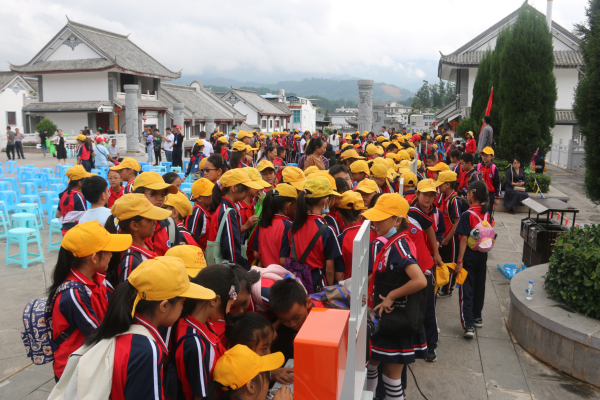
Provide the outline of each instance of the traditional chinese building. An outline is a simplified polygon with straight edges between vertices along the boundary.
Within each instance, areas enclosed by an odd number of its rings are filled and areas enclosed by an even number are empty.
[[[33,102],[37,102],[37,92],[38,88],[37,79],[29,78],[25,78],[11,71],[0,72],[0,115],[3,119],[2,128],[10,125],[13,130],[17,128],[23,133],[25,133],[25,124],[26,117],[23,112],[23,107]]]

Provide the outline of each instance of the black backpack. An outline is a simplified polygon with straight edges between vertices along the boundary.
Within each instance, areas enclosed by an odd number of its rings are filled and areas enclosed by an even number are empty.
[[[459,201],[461,209],[461,213],[466,212],[469,208],[470,206],[466,197],[459,195],[454,195],[448,199],[448,203],[446,204],[451,204],[451,203],[455,198]],[[450,213],[447,214],[449,218],[453,225],[455,223],[450,216]]]

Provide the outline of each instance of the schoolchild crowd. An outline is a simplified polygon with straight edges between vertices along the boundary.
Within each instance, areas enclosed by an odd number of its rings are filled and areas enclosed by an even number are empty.
[[[386,136],[355,132],[333,141],[311,133],[279,132],[269,135],[241,131],[229,138],[217,132],[211,136],[213,154],[207,158],[203,152],[206,138],[195,142],[184,178],[174,173],[142,172],[138,161],[128,157],[110,169],[107,181],[78,164],[66,171],[70,183],[61,195],[57,215],[63,225],[63,239],[49,292],[50,322],[56,344],[53,367],[57,382],[71,379],[69,354],[87,349],[96,353],[110,342],[114,349],[112,373],[101,390],[110,392],[111,399],[275,399],[292,399],[288,384],[293,383],[293,369],[283,367],[286,359],[293,358],[293,340],[313,307],[324,306],[307,296],[351,277],[353,241],[365,219],[371,221],[369,260],[369,303],[383,321],[401,299],[418,292],[426,293],[427,307],[422,329],[415,333],[381,331],[371,337],[367,387],[379,398],[404,399],[407,365],[419,358],[435,363],[438,334],[435,298],[451,296],[459,276],[460,321],[466,339],[474,338],[474,329],[484,327],[481,314],[484,300],[487,253],[472,249],[472,230],[483,221],[489,221],[500,188],[498,172],[492,162],[493,150],[485,147],[479,164],[471,153],[461,153],[445,135],[412,135],[390,129]],[[436,267],[451,264],[455,270],[449,283],[437,290]],[[193,180],[190,197],[179,189],[184,179]],[[308,267],[302,276],[293,275],[291,265],[299,263]],[[278,391],[268,389],[276,382],[284,384]],[[102,385],[97,376],[92,382]]]

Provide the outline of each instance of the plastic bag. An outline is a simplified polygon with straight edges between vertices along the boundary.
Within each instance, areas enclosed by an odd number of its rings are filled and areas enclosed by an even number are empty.
[[[522,271],[527,268],[523,265],[509,264],[505,264],[502,266],[498,263],[497,266],[505,276],[509,279],[510,279],[517,273]]]
[[[51,155],[52,154],[56,153],[56,148],[54,143],[50,143],[50,146],[48,147],[48,151]]]

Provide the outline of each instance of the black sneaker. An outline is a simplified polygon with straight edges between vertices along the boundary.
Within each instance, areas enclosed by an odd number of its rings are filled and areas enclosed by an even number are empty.
[[[437,297],[442,298],[448,297],[452,296],[452,292],[445,293],[441,291],[439,291],[437,295]]]
[[[429,362],[433,362],[437,361],[437,344],[429,346],[428,347],[428,354],[425,360],[425,361]]]
[[[474,321],[474,326],[478,328],[482,328],[483,327],[483,323],[482,318],[475,318]]]
[[[463,333],[464,338],[469,339],[473,339],[475,335],[474,332],[474,327],[467,327],[464,331],[464,335]]]

